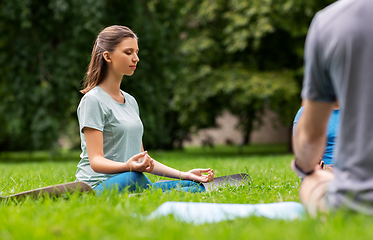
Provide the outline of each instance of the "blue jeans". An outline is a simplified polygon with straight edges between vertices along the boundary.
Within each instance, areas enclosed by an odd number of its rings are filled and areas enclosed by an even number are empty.
[[[97,195],[101,195],[105,190],[117,189],[120,191],[129,190],[127,191],[133,192],[138,191],[142,189],[147,189],[150,187],[153,189],[160,189],[164,192],[174,189],[176,189],[187,192],[195,193],[200,192],[204,192],[205,188],[202,184],[195,182],[187,180],[182,180],[170,181],[164,182],[152,183],[147,176],[142,173],[138,172],[124,172],[108,179],[104,181],[94,188]]]

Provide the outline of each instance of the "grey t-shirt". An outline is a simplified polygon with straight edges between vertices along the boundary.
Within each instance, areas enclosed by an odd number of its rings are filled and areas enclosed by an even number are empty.
[[[139,116],[139,109],[136,101],[132,96],[125,92],[121,91],[125,99],[125,104],[119,103],[98,86],[97,86],[83,96],[77,110],[77,113],[79,122],[82,152],[80,156],[81,160],[78,165],[76,176],[77,180],[86,182],[92,186],[96,186],[101,182],[117,174],[108,174],[98,173],[92,170],[89,161],[86,146],[85,136],[83,130],[84,127],[96,129],[103,132],[103,143],[104,157],[111,160],[119,162],[125,162],[132,156],[141,152],[141,147],[143,131],[143,125]]]
[[[340,130],[339,137],[335,151],[335,163],[334,168],[335,178],[330,185],[327,196],[328,204],[333,207],[347,206],[355,210],[373,214],[373,113],[372,109],[373,103],[373,0],[340,0],[321,11],[315,16],[310,27],[306,42],[305,55],[305,75],[302,93],[302,97],[310,100],[327,102],[339,100],[341,109],[340,116]]]

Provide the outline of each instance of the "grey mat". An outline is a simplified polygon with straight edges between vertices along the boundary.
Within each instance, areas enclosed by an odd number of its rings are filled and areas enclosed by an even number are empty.
[[[8,196],[0,196],[1,199],[3,200],[7,199],[18,200],[26,197],[37,198],[42,195],[46,195],[52,197],[54,196],[57,197],[63,194],[77,192],[93,192],[93,190],[89,185],[84,182],[70,182],[68,183],[60,184],[41,188],[27,191]]]
[[[206,191],[209,191],[217,189],[220,187],[235,186],[240,186],[240,185],[248,183],[249,179],[249,175],[245,173],[240,173],[238,174],[230,175],[218,177],[214,178],[214,180],[208,183],[202,183],[206,189]],[[161,180],[159,181],[156,182],[162,182],[173,181],[175,180]]]
[[[202,183],[205,187],[207,192],[208,191],[214,190],[220,187],[235,186],[239,186],[243,184],[247,184],[249,181],[249,175],[245,173],[240,173],[238,174],[230,175],[214,178],[215,179],[211,182],[207,183]]]
[[[2,200],[10,199],[14,200],[18,200],[26,197],[37,198],[42,195],[46,195],[52,197],[57,197],[63,194],[69,193],[80,192],[94,192],[92,188],[85,182],[80,181],[78,182],[72,182],[50,186],[18,193],[8,196],[0,196],[1,201]],[[246,184],[249,180],[249,175],[245,173],[238,174],[230,175],[214,178],[212,182],[206,183],[202,183],[205,187],[207,192],[216,189],[220,187],[233,186],[238,186],[242,184]],[[172,181],[170,180],[161,180],[157,182]]]

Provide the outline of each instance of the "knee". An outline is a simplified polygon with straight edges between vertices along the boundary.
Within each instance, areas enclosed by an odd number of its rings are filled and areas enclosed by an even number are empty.
[[[131,185],[135,188],[141,188],[145,189],[148,188],[151,183],[151,182],[146,175],[140,172],[130,172],[130,179]]]
[[[189,187],[189,191],[193,193],[198,193],[205,192],[206,190],[203,184],[201,183],[199,183],[193,182],[192,186]]]

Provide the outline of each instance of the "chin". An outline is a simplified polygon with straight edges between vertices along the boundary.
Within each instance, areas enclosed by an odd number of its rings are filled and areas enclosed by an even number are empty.
[[[131,76],[135,73],[133,72],[131,73],[126,73],[123,75],[127,76]]]

